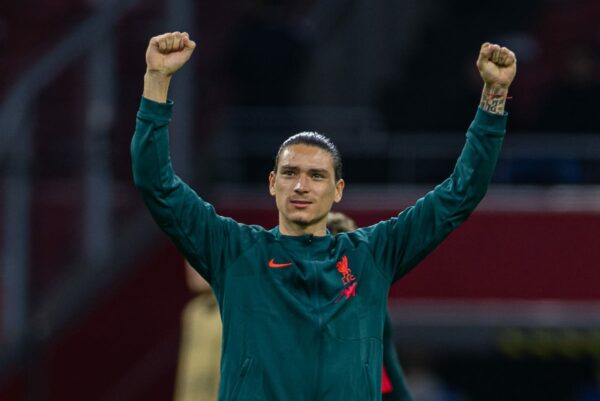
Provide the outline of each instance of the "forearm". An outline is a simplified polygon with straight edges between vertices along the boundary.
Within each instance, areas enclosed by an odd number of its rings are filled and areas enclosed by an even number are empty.
[[[500,115],[504,114],[505,110],[505,106],[507,98],[508,92],[508,87],[494,86],[484,85],[483,89],[480,103],[480,107],[487,112]]]
[[[436,247],[453,230],[466,220],[485,194],[493,173],[502,143],[505,129],[506,117],[479,110],[467,133],[467,141],[450,177],[416,202],[414,206],[403,211],[391,230],[396,233],[400,247],[392,252],[400,258],[394,276],[395,281],[409,271]]]
[[[449,179],[448,186],[442,185],[436,189],[442,192],[449,190],[453,195],[446,194],[441,196],[449,210],[454,210],[459,213],[470,213],[487,191],[487,187],[493,175],[504,137],[506,124],[506,117],[497,112],[488,112],[482,106],[483,112],[479,109],[473,122],[468,128],[465,145],[458,159],[454,170]]]
[[[131,145],[131,153],[134,183],[140,188],[151,191],[161,188],[172,181],[173,172],[170,164],[169,151],[168,125],[171,121],[172,109],[172,103],[161,104],[143,98],[137,116],[135,130]]]
[[[144,85],[143,96],[148,99],[161,103],[166,103],[168,96],[168,91],[170,83],[171,77],[161,73],[155,72],[147,71],[144,77]]]
[[[201,260],[196,252],[196,244],[203,243],[203,234],[202,230],[208,226],[208,215],[212,213],[210,206],[201,201],[197,196],[175,173],[172,167],[169,152],[168,125],[171,121],[172,109],[172,102],[167,101],[164,105],[142,97],[137,117],[135,133],[132,139],[131,148],[132,169],[134,182],[151,214],[158,225],[175,243],[186,259],[201,271],[205,277],[211,277],[207,265]]]

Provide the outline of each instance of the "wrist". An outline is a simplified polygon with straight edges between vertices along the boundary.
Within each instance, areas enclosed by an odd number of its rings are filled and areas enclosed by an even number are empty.
[[[154,70],[147,70],[144,76],[144,87],[143,96],[146,98],[157,102],[164,103],[167,101],[168,90],[170,84],[171,76]]]
[[[504,92],[508,93],[509,87],[511,85],[507,84],[493,83],[489,83],[485,82],[484,85],[484,91],[488,91],[496,93],[500,93]]]
[[[480,105],[481,108],[486,111],[495,114],[504,114],[505,110],[505,104],[508,96],[508,92],[509,86],[491,83],[492,84],[485,83],[484,87],[483,87]]]
[[[159,69],[154,69],[147,67],[145,74],[145,77],[152,79],[156,79],[160,80],[165,79],[170,79],[172,75],[166,72]]]

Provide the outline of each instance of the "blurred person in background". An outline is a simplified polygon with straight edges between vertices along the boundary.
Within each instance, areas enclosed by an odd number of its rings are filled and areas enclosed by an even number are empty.
[[[186,282],[193,295],[192,299],[187,303],[182,314],[182,322],[180,351],[175,384],[174,401],[193,401],[197,400],[216,401],[218,396],[222,327],[218,305],[210,286],[202,276],[190,266],[188,261],[185,261]]]
[[[386,317],[383,334],[383,359],[382,382],[382,401],[411,401],[413,400],[407,387],[403,371],[398,358],[398,354],[393,340],[391,319],[388,312]],[[353,219],[341,212],[329,212],[327,219],[327,227],[333,237],[339,233],[350,232],[356,230],[357,226]]]
[[[196,45],[186,33],[173,32],[151,38],[146,53],[147,70],[144,79],[144,89],[131,146],[134,182],[159,227],[170,237],[193,267],[209,282],[217,298],[224,324],[219,400],[360,401],[381,399],[383,355],[382,343],[389,287],[418,264],[470,215],[485,194],[493,173],[504,137],[507,117],[504,110],[509,87],[516,73],[516,57],[509,49],[488,43],[482,45],[476,63],[484,84],[479,108],[466,136],[466,143],[450,177],[397,216],[371,226],[333,237],[326,232],[327,216],[333,204],[341,201],[345,184],[340,153],[329,139],[317,133],[305,132],[291,136],[281,145],[268,178],[268,188],[277,205],[279,225],[270,230],[254,225],[245,225],[217,214],[213,206],[201,198],[174,173],[169,156],[168,126],[171,121],[173,102],[167,99],[171,76],[189,60]],[[456,60],[439,59],[439,76],[445,73],[445,65]]]

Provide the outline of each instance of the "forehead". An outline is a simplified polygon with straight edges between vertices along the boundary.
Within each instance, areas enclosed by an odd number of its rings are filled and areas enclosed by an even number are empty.
[[[296,144],[286,147],[281,153],[279,159],[279,166],[292,166],[307,169],[324,169],[333,172],[334,168],[332,155],[327,151],[319,147],[302,144]]]

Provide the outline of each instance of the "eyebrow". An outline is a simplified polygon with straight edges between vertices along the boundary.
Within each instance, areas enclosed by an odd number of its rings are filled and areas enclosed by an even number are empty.
[[[323,175],[329,175],[329,171],[325,169],[318,169],[312,168],[314,169],[308,169],[309,173],[319,173]]]
[[[327,169],[313,168],[309,168],[308,171],[310,173],[318,173],[329,176],[330,174],[328,170]],[[287,165],[281,165],[280,168],[282,170],[292,170],[297,171],[301,169],[298,166],[286,164]]]

